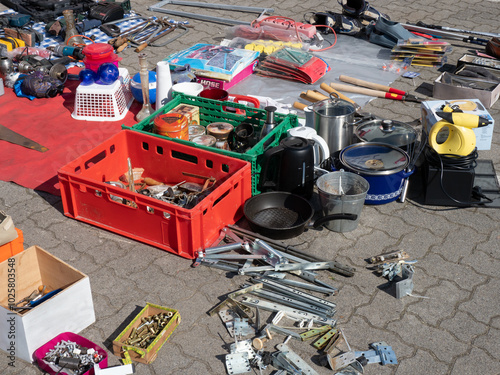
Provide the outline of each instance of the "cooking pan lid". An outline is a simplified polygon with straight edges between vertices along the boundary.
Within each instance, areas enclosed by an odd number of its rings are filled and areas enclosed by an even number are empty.
[[[373,120],[364,121],[357,126],[355,130],[356,136],[361,140],[367,142],[379,142],[386,143],[398,147],[408,146],[417,140],[417,131],[409,125],[405,123],[392,120],[380,119],[371,119]]]
[[[336,98],[324,99],[326,100],[319,101],[313,104],[313,111],[317,114],[319,114],[323,116],[332,117],[351,115],[356,112],[355,106],[351,103],[343,99]]]
[[[354,144],[343,149],[339,155],[341,163],[347,167],[359,173],[370,175],[387,175],[397,173],[406,168],[409,162],[409,158],[408,154],[399,148],[388,144],[371,142]]]

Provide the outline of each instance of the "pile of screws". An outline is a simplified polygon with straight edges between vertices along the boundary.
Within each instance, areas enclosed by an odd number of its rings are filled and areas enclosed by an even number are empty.
[[[141,324],[137,328],[133,328],[129,337],[124,343],[130,345],[141,348],[147,348],[151,344],[173,316],[173,312],[167,311],[169,312],[162,312],[155,315],[149,317],[145,317],[141,318]]]
[[[67,340],[63,340],[56,344],[54,348],[48,351],[43,359],[51,364],[56,365],[60,368],[59,372],[63,370],[69,374],[79,375],[83,374],[93,368],[94,364],[99,362],[103,359],[103,355],[99,354],[94,348],[86,348],[81,346],[75,342]]]

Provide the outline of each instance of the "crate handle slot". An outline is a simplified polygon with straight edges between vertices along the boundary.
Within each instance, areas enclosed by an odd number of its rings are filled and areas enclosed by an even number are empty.
[[[186,161],[194,164],[198,164],[198,157],[197,157],[194,155],[189,154],[174,150],[171,150],[171,154],[172,158],[174,158]]]
[[[85,170],[86,170],[96,165],[100,162],[106,158],[107,154],[106,150],[104,150],[102,151],[85,161],[84,166]]]
[[[231,187],[218,197],[214,202],[212,206],[213,207],[214,207],[223,199],[227,196],[232,189],[232,187]]]

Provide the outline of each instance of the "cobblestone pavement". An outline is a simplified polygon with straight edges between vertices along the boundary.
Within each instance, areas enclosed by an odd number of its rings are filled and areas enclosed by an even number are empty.
[[[309,231],[288,242],[305,251],[355,267],[355,277],[348,278],[322,270],[319,278],[339,288],[339,295],[329,298],[336,303],[338,323],[355,350],[367,350],[370,343],[384,341],[394,349],[399,363],[395,365],[370,364],[365,367],[365,374],[434,374],[500,374],[500,279],[498,269],[500,265],[500,210],[489,208],[448,209],[419,205],[409,198],[406,202],[364,207],[359,226],[354,232],[342,233]],[[223,271],[204,267],[191,268],[192,262],[158,249],[65,217],[60,197],[27,189],[9,182],[0,182],[0,207],[13,217],[14,222],[24,233],[25,246],[38,245],[89,276],[97,321],[79,334],[108,349],[110,365],[118,365],[120,360],[112,354],[111,343],[137,308],[149,302],[178,309],[183,321],[150,365],[138,364],[136,374],[226,374],[225,357],[232,340],[219,318],[209,316],[206,312],[247,280],[244,276],[230,276]],[[374,0],[370,4],[399,22],[423,22],[466,30],[499,32],[500,1],[436,1],[424,0],[404,1]],[[366,257],[402,248],[416,259],[413,296],[397,299],[384,288],[384,280],[366,268]],[[224,25],[194,21],[194,29],[186,36],[165,47],[148,49],[151,65],[171,53],[198,42],[214,43],[224,37]],[[382,117],[411,123],[420,117],[419,105],[376,98],[362,109]],[[305,12],[326,10],[341,11],[337,2],[288,0],[274,4],[254,0],[253,6],[273,6],[276,14],[301,20]],[[412,82],[401,78],[396,79],[397,87],[422,95],[432,95],[432,83],[440,74],[435,68],[415,68],[421,75]],[[291,340],[288,344],[320,374],[334,373],[318,364],[318,352],[310,343]],[[5,374],[42,374],[36,366],[19,360],[11,368],[4,354],[0,358],[0,373]],[[500,162],[500,129],[497,123],[490,151],[480,151],[480,158],[492,160],[498,169]],[[454,45],[447,62],[453,67],[459,57],[482,47],[457,41],[449,41]],[[129,49],[124,51],[122,65],[133,71],[138,71],[137,54]],[[132,1],[132,9],[143,15],[153,14],[146,9],[154,2]],[[213,10],[210,14],[251,20],[247,14]],[[489,110],[498,124],[500,120],[499,102]],[[274,343],[279,343],[284,337],[277,336]],[[262,373],[269,374],[274,370],[270,367]]]

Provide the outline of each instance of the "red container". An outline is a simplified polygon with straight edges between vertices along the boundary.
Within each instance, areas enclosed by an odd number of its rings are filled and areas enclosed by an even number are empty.
[[[83,59],[83,63],[85,64],[85,68],[90,69],[97,72],[99,66],[105,63],[110,62],[119,67],[117,63],[123,59],[113,52],[114,50],[112,45],[105,43],[94,43],[88,45],[84,47],[82,51],[85,56]]]
[[[39,368],[51,375],[59,374],[57,375],[68,375],[63,369],[59,372],[60,367],[52,364],[44,360],[45,355],[59,343],[64,340],[67,341],[71,341],[86,348],[93,348],[98,354],[102,355],[102,359],[99,363],[99,367],[103,369],[107,368],[108,358],[106,351],[96,344],[89,340],[77,334],[70,332],[63,332],[39,348],[33,353]],[[92,367],[90,370],[81,375],[94,375],[94,370]]]
[[[212,244],[218,237],[222,228],[239,220],[243,214],[243,204],[251,195],[251,166],[249,162],[150,135],[127,130],[123,130],[100,145],[60,169],[58,173],[64,212],[67,216],[163,249],[183,257],[193,259],[197,252]],[[183,181],[202,183],[200,179],[186,174],[195,174],[199,176],[214,177],[217,181],[211,192],[192,208],[188,209],[105,183],[107,181],[118,181],[120,176],[128,170],[127,158],[131,159],[132,168],[144,168],[143,177],[149,177],[167,184],[174,184]]]

